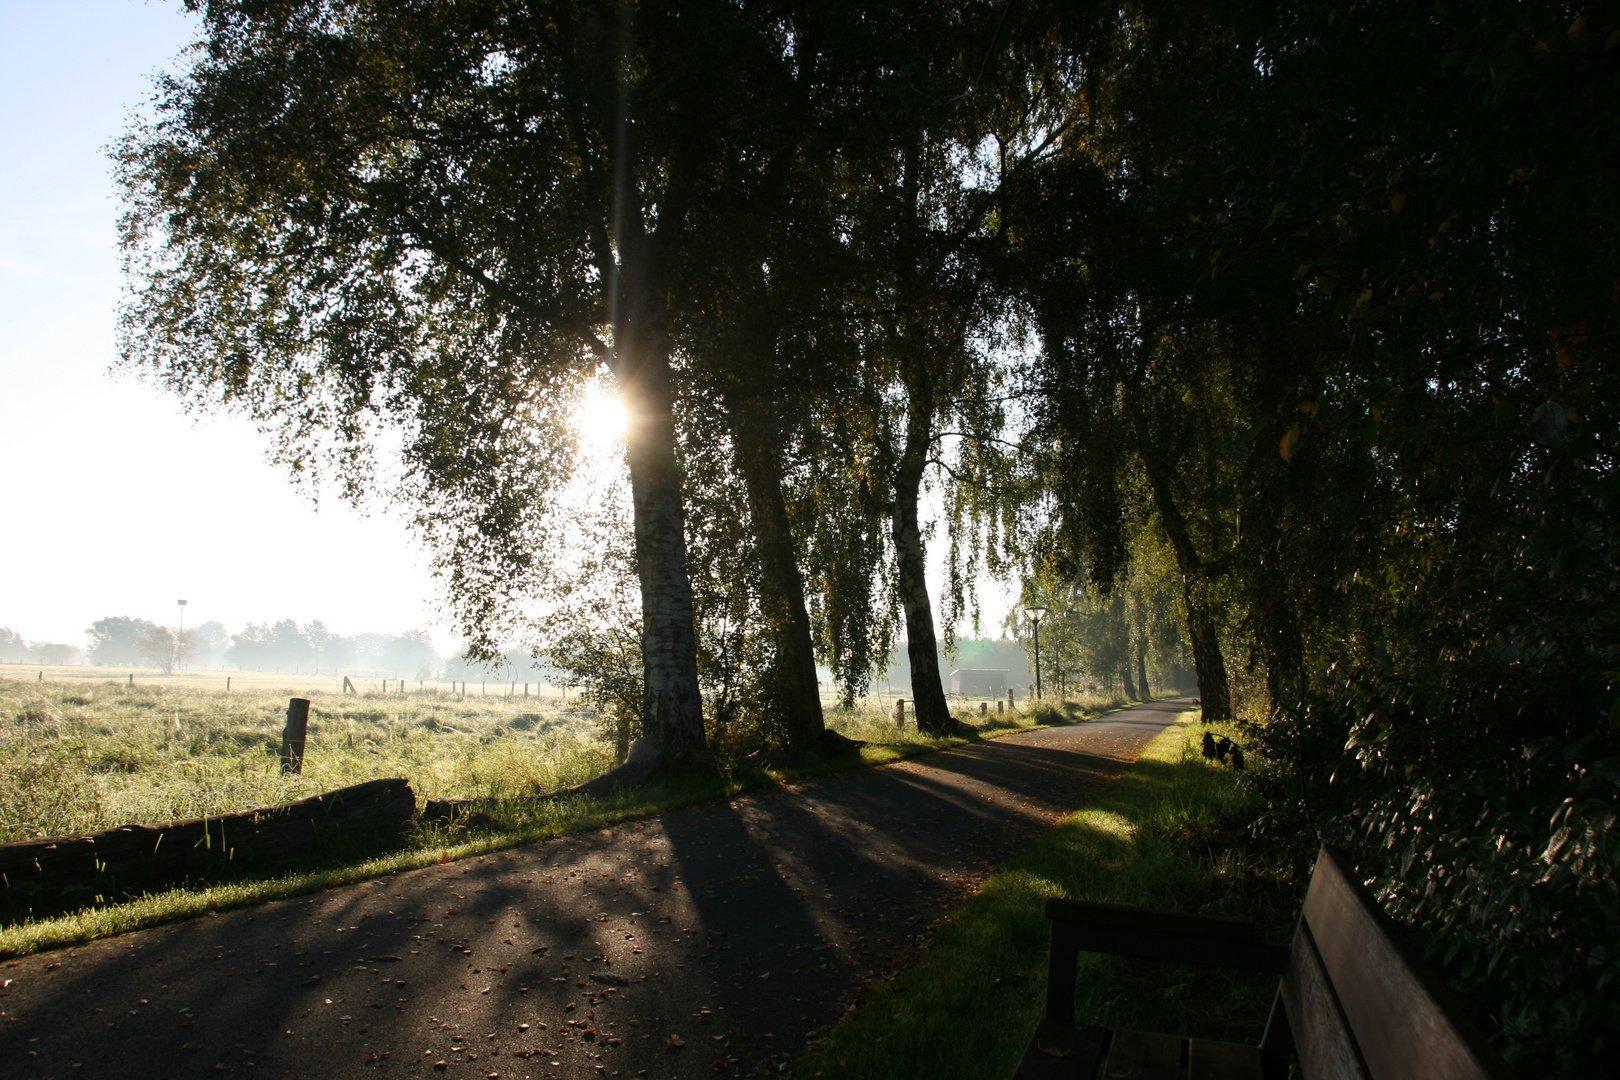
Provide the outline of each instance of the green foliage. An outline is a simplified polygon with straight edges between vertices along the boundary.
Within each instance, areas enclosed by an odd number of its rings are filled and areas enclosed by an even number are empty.
[[[1109,579],[1136,554],[1124,524],[1144,504],[1175,546],[1199,665],[1229,661],[1197,650],[1197,609],[1210,615],[1248,705],[1244,737],[1261,750],[1259,827],[1307,860],[1319,837],[1346,844],[1395,914],[1408,920],[1510,1061],[1554,1075],[1582,1075],[1614,1050],[1620,1018],[1610,1004],[1620,951],[1612,854],[1618,844],[1615,730],[1607,722],[1617,696],[1613,500],[1618,496],[1615,336],[1620,262],[1615,113],[1595,104],[1620,92],[1620,44],[1614,12],[1486,2],[1461,4],[1160,5],[1130,8],[1071,46],[1098,58],[1073,88],[1083,142],[1022,184],[1009,206],[1026,292],[1043,336],[1041,427],[1052,458],[1057,546]]]

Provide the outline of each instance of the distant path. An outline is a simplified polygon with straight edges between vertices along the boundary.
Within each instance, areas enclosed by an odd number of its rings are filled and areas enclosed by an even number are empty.
[[[466,1077],[706,1077],[741,1074],[800,1051],[808,1036],[837,1019],[840,999],[885,965],[989,871],[1015,857],[1062,815],[1086,803],[1191,702],[1183,699],[1137,706],[1098,721],[1021,733],[932,755],[348,887],[29,957],[0,969],[0,1069],[7,1077],[252,1078]],[[599,971],[629,982],[618,989],[590,978]]]

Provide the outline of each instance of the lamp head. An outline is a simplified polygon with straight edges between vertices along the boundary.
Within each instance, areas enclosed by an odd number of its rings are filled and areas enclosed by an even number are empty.
[[[1039,605],[1032,605],[1024,608],[1024,612],[1031,621],[1037,623],[1047,614],[1049,609],[1045,606]]]

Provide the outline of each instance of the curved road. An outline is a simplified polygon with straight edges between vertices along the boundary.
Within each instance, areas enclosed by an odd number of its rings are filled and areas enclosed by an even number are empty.
[[[841,1004],[864,980],[902,955],[939,915],[1066,813],[1086,803],[1191,702],[1186,699],[1141,705],[1097,721],[1012,735],[914,760],[719,802],[593,832],[21,959],[0,968],[0,1067],[8,1077],[249,1078],[467,1077],[701,1077],[772,1072],[840,1014]]]

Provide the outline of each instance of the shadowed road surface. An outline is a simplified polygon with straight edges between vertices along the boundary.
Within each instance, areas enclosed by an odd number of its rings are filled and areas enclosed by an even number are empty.
[[[863,770],[540,844],[7,962],[0,970],[0,1071],[10,1078],[126,1078],[599,1077],[689,1078],[770,1073],[840,1015],[844,1000],[870,975],[892,964],[935,919],[1067,812],[1089,802],[1188,702],[1145,704],[1094,722],[1019,734],[877,769]]]

